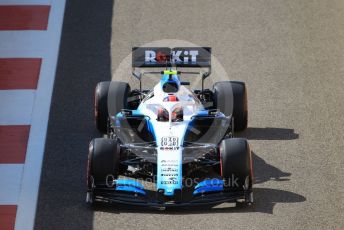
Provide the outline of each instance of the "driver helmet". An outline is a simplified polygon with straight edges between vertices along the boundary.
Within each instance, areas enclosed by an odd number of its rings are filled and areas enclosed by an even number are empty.
[[[181,84],[178,76],[178,72],[175,70],[166,70],[162,72],[163,75],[161,81],[161,85],[163,92],[168,93],[174,93],[178,92]]]

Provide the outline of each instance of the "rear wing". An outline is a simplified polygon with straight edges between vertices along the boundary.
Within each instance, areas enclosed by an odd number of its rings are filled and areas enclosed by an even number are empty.
[[[135,69],[138,68],[158,68],[160,67],[165,68],[172,67],[179,68],[177,67],[192,68],[206,68],[209,70],[206,72],[181,72],[183,73],[194,74],[198,74],[202,76],[202,91],[204,79],[210,75],[211,71],[211,47],[177,47],[173,48],[165,47],[132,47],[132,62],[133,74],[140,82],[140,90],[141,88],[141,77],[145,74],[160,74],[160,72],[136,72]]]
[[[177,47],[173,48],[165,47],[133,47],[132,52],[132,67],[135,68],[163,67],[191,67],[198,68],[211,67],[211,47]]]

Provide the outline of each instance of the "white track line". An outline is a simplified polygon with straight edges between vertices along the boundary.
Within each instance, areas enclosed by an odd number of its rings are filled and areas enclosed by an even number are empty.
[[[23,170],[23,164],[0,164],[0,187],[1,185],[0,194],[0,204],[3,205],[15,205],[18,203],[18,199],[20,192],[21,179]]]
[[[3,58],[17,57],[26,58],[26,57],[31,58],[40,57],[45,58],[47,51],[51,50],[52,41],[51,40],[51,32],[49,35],[47,31],[1,31],[0,34],[1,41],[0,44],[0,57]]]
[[[33,105],[35,97],[35,90],[0,90],[0,108],[4,108],[0,110],[0,125],[29,125],[31,122],[31,117]]]
[[[54,82],[59,47],[65,6],[65,0],[52,0],[47,34],[48,34],[49,47],[46,51],[41,67],[41,71],[38,84],[38,88],[36,92],[36,99],[34,105],[29,139],[24,168],[21,193],[19,198],[15,228],[17,230],[28,230],[33,229],[34,225],[40,179],[45,143],[50,106]],[[36,43],[36,47],[42,44]]]
[[[50,5],[51,0],[0,0],[0,5]]]

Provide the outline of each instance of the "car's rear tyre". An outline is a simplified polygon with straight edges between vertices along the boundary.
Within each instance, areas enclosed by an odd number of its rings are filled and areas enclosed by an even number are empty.
[[[227,116],[233,115],[234,119],[234,131],[242,131],[247,128],[248,118],[247,93],[246,86],[244,82],[234,81],[223,81],[221,82],[216,82],[213,87],[214,94],[214,106]]]
[[[119,171],[120,147],[116,140],[105,138],[96,138],[91,141],[89,147],[88,161],[87,174],[87,185],[88,189],[92,189],[94,186],[99,185],[105,186],[111,184],[113,180],[118,178]]]
[[[219,147],[220,155],[220,168],[221,174],[225,182],[225,189],[228,191],[245,191],[245,199],[248,202],[253,201],[252,187],[253,181],[252,157],[249,145],[246,139],[240,138],[231,138],[222,140]]]
[[[103,134],[107,134],[108,130],[109,119],[109,115],[114,116],[122,110],[128,108],[128,96],[130,93],[130,88],[129,84],[125,82],[111,81],[107,81],[105,82],[101,82],[97,84],[95,91],[95,120],[97,129]]]

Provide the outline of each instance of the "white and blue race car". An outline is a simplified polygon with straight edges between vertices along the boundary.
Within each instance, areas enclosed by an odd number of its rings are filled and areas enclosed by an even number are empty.
[[[212,89],[204,89],[203,82],[211,73],[211,49],[207,47],[178,47],[174,48],[160,47],[134,47],[133,52],[133,75],[140,80],[140,88],[132,91],[128,83],[115,81],[98,83],[95,92],[95,117],[97,129],[103,134],[104,138],[96,138],[91,141],[89,149],[87,173],[87,203],[93,204],[95,201],[157,207],[203,205],[242,200],[249,205],[253,202],[252,186],[253,182],[252,159],[250,148],[246,139],[234,137],[234,131],[243,131],[247,126],[247,90],[244,82],[232,81],[215,82]],[[180,66],[184,69],[193,68],[208,68],[207,72],[199,72],[202,82],[202,89],[189,89],[190,83],[181,81],[181,75],[196,73],[177,71]],[[147,73],[161,75],[161,81],[150,90],[141,90],[141,78]],[[144,182],[148,178],[156,185],[148,190]],[[144,72],[144,68],[164,68],[164,71]],[[136,72],[139,67],[142,72]]]

